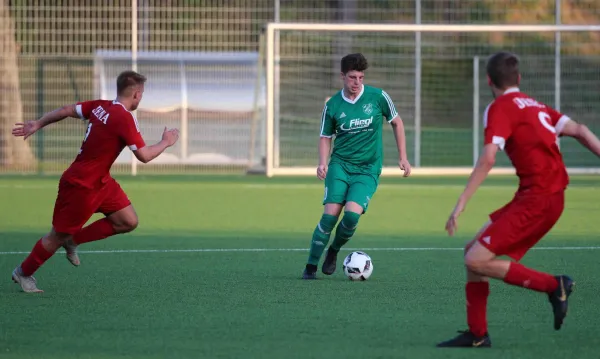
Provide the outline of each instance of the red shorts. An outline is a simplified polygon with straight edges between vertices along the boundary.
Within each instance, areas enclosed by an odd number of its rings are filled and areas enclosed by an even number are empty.
[[[81,229],[94,213],[102,213],[107,215],[120,210],[130,205],[130,200],[117,182],[112,178],[99,189],[89,189],[69,183],[61,179],[59,186],[58,195],[55,204],[52,223],[56,232],[73,234]]]
[[[490,215],[491,223],[479,238],[479,242],[497,256],[506,255],[518,261],[553,227],[560,217],[564,208],[564,190],[550,195],[521,196],[517,195],[513,200],[503,207]]]

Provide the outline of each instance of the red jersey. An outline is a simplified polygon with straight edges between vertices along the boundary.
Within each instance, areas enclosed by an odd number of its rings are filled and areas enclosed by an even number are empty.
[[[569,118],[546,105],[537,101],[523,93],[517,88],[511,88],[489,105],[484,114],[485,144],[492,143],[498,145],[500,149],[505,150],[514,167],[519,178],[519,188],[517,194],[551,194],[565,189],[569,181],[568,175],[556,140]]]
[[[88,188],[99,188],[110,179],[110,168],[126,145],[133,151],[145,146],[145,142],[141,136],[137,120],[120,102],[108,100],[96,100],[77,103],[76,110],[80,118],[89,122],[82,145],[76,158],[69,168],[63,174],[62,179],[73,184]]]

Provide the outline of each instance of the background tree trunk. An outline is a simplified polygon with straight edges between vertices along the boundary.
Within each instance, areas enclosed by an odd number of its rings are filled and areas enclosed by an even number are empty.
[[[0,166],[6,168],[20,169],[34,165],[35,158],[27,140],[23,142],[23,138],[17,138],[12,136],[11,131],[14,123],[23,121],[22,105],[19,81],[19,71],[17,61],[17,45],[15,39],[15,33],[14,22],[10,16],[8,0],[0,0]]]

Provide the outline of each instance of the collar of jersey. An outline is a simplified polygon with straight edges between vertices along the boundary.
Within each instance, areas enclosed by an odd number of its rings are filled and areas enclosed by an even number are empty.
[[[517,87],[512,87],[508,89],[502,94],[508,94],[513,93],[520,92],[520,89]]]
[[[111,103],[116,104],[118,104],[122,106],[125,110],[129,112],[125,106],[123,104],[116,100],[112,100],[114,101]]]
[[[362,85],[361,91],[358,95],[354,100],[351,100],[346,97],[345,97],[343,89],[341,91],[342,98],[347,102],[351,104],[354,104],[359,100],[362,95],[364,91],[364,85]]]

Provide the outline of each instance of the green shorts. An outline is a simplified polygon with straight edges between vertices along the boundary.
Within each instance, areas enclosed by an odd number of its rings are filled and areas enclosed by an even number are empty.
[[[323,204],[334,203],[345,205],[346,202],[355,202],[362,206],[364,214],[367,210],[369,203],[377,189],[378,185],[378,176],[373,174],[357,173],[348,172],[340,163],[330,163],[325,181],[325,191]]]

